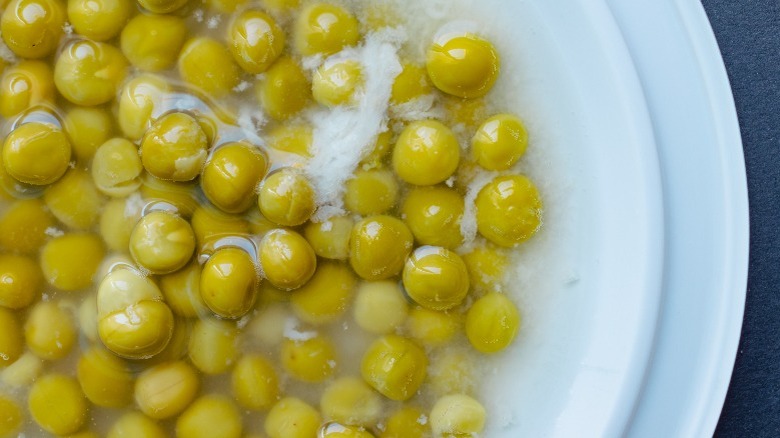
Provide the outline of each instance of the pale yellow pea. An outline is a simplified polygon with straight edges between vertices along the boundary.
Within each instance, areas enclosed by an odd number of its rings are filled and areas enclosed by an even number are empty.
[[[30,389],[28,400],[28,408],[31,415],[37,424],[47,432],[58,435],[64,435],[76,432],[81,428],[87,419],[89,410],[88,403],[75,378],[70,377],[62,374],[52,373],[37,379]]]
[[[99,236],[88,233],[69,233],[50,240],[41,251],[40,262],[43,274],[48,283],[62,290],[73,291],[84,289],[91,285],[100,264],[105,254],[105,250]]]
[[[303,321],[315,325],[333,322],[344,313],[352,298],[358,279],[347,265],[335,263],[321,263],[311,278],[304,286],[293,292],[290,301],[294,313]]]
[[[141,411],[151,418],[162,419],[174,417],[183,411],[195,398],[200,387],[200,380],[196,370],[190,365],[183,361],[173,361],[159,364],[149,368],[139,375],[135,384],[135,400]]]
[[[26,346],[34,353],[42,359],[51,360],[59,360],[68,355],[75,344],[77,339],[77,329],[73,316],[56,302],[48,301],[38,303],[31,309],[24,326]]]
[[[201,397],[191,404],[176,421],[176,436],[182,438],[240,438],[242,431],[242,420],[240,412],[233,402],[225,396],[214,394],[210,394]]]
[[[205,318],[197,321],[193,329],[189,342],[189,358],[196,367],[205,374],[220,374],[228,371],[238,359],[239,354],[238,345],[238,330],[234,323],[210,318]]]
[[[103,348],[95,346],[83,352],[77,364],[77,377],[81,387],[87,399],[98,406],[117,408],[127,406],[132,401],[133,385],[133,378],[129,365],[122,360]]]
[[[267,410],[278,400],[280,393],[280,387],[279,380],[272,364],[268,359],[260,355],[254,354],[242,357],[238,362],[232,373],[231,385],[232,393],[239,404],[246,409],[261,411]]]
[[[287,397],[280,400],[275,404],[266,417],[264,424],[264,429],[269,438],[310,438],[316,436],[316,434],[321,422],[321,417],[319,413],[316,409],[300,399],[293,397]]]
[[[99,218],[100,211],[105,202],[105,198],[97,188],[90,174],[83,170],[77,169],[71,169],[58,181],[47,188],[43,195],[44,202],[57,219],[70,228],[77,230],[90,230]]]
[[[380,334],[385,334],[393,331],[402,325],[407,316],[409,306],[397,282],[387,281],[363,281],[358,288],[353,311],[353,316],[357,324],[363,329],[371,333]]]

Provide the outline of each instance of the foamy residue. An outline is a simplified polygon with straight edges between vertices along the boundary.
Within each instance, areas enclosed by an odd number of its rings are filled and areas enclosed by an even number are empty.
[[[319,208],[312,219],[317,223],[344,212],[342,197],[345,183],[361,160],[375,143],[378,135],[387,129],[387,114],[393,81],[401,71],[398,51],[405,38],[405,32],[399,29],[383,29],[366,36],[363,45],[343,50],[330,59],[349,59],[358,61],[363,66],[364,86],[358,97],[358,103],[352,107],[342,106],[333,109],[317,108],[310,111],[307,116],[313,127],[312,157],[305,169],[317,193],[316,201]]]

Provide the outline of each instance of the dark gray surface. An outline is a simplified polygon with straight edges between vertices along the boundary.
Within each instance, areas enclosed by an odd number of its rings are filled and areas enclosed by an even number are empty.
[[[727,397],[715,435],[719,437],[780,437],[780,0],[702,0],[722,53],[733,91],[742,134],[747,170],[751,226],[749,275],[745,316],[735,367]]]

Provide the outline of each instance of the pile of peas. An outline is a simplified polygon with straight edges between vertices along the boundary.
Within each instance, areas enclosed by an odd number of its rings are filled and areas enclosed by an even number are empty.
[[[484,99],[499,75],[499,57],[492,43],[470,33],[443,36],[430,44],[424,64],[406,60],[393,85],[390,105],[400,107],[431,94],[444,103],[449,122],[463,125],[472,138],[465,154],[453,129],[439,120],[415,120],[380,134],[346,184],[344,198],[347,213],[314,223],[317,194],[303,168],[284,156],[311,157],[313,132],[300,115],[311,107],[354,106],[365,82],[361,62],[327,57],[357,44],[381,19],[358,20],[353,12],[337,4],[275,0],[252,5],[239,0],[133,0],[3,0],[0,36],[17,59],[0,64],[0,115],[5,119],[0,170],[0,438],[22,430],[74,437],[161,437],[250,437],[293,438],[471,436],[483,430],[486,413],[469,381],[467,355],[499,353],[513,341],[521,322],[518,308],[500,289],[510,250],[533,236],[541,225],[541,200],[533,182],[512,170],[525,151],[529,138],[521,120],[510,114],[485,115]],[[237,121],[218,105],[232,102],[247,77],[254,89],[240,98],[259,106],[268,117],[263,146],[227,134]],[[469,173],[494,172],[475,199],[478,240],[467,246],[461,228]],[[230,17],[223,33],[195,29],[200,7]],[[162,109],[173,97],[184,95],[207,105]],[[302,69],[301,59],[317,55],[324,61],[312,74]],[[352,357],[339,357],[344,345],[358,344],[360,336],[369,338]],[[357,329],[338,335],[338,328],[355,323]]]

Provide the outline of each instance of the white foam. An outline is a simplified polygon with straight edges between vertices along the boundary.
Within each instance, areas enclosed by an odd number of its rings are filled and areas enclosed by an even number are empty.
[[[387,115],[392,85],[396,76],[402,71],[397,51],[405,39],[405,32],[400,29],[383,29],[366,36],[362,45],[342,50],[333,58],[357,60],[362,66],[365,82],[362,92],[358,95],[357,104],[351,107],[341,106],[333,109],[317,108],[306,114],[313,127],[312,159],[306,165],[305,170],[316,191],[318,209],[312,220],[319,222],[344,212],[342,198],[345,182],[374,144],[378,135],[387,129]]]

